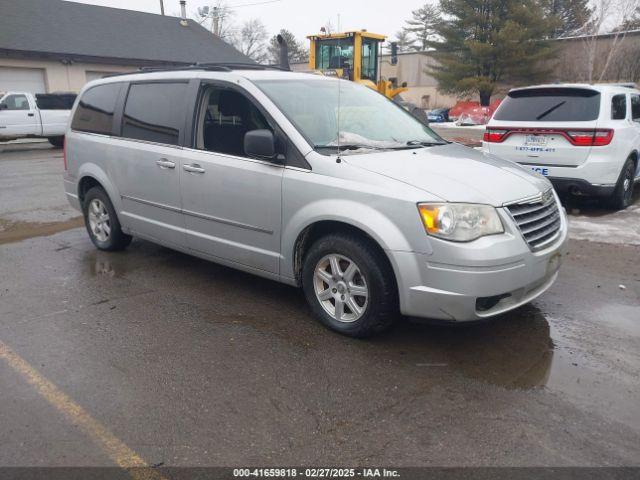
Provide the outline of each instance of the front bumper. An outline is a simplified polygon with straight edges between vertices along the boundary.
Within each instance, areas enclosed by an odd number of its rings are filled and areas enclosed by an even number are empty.
[[[504,234],[485,237],[469,243],[455,243],[429,238],[433,248],[433,254],[418,254],[411,252],[389,252],[398,278],[401,312],[408,316],[462,322],[483,319],[512,310],[533,300],[549,288],[554,282],[567,251],[568,233],[566,217],[562,211],[560,233],[551,245],[540,251],[531,251],[516,226],[507,220],[506,212],[501,211],[506,230]]]

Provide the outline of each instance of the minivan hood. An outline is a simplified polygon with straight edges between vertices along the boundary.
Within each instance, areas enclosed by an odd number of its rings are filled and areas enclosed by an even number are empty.
[[[531,173],[516,164],[465,146],[451,143],[446,145],[406,150],[401,150],[344,156],[342,160],[352,165],[406,183],[450,202],[480,203],[500,206],[509,202],[536,195],[551,188],[549,182],[541,176]]]

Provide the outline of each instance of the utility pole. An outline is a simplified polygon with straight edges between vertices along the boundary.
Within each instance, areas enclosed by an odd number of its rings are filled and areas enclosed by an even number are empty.
[[[161,15],[164,16],[165,14],[164,5],[163,0],[160,0],[160,5]]]
[[[213,11],[212,24],[213,32],[216,36],[220,36],[219,23],[219,8],[216,6],[213,7]]]

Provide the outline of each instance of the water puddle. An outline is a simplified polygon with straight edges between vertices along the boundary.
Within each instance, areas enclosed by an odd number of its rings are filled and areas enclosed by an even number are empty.
[[[71,229],[83,226],[84,222],[82,217],[76,217],[68,220],[57,222],[48,222],[44,223],[38,222],[34,222],[8,221],[0,219],[0,245],[17,242],[30,238],[50,235]]]

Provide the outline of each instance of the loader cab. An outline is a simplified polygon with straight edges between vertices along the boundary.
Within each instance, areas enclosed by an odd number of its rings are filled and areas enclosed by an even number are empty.
[[[326,75],[333,75],[338,77],[365,84],[376,90],[380,75],[379,68],[379,62],[380,44],[384,41],[385,36],[364,31],[349,32],[309,36],[310,44],[310,69],[320,71]]]

